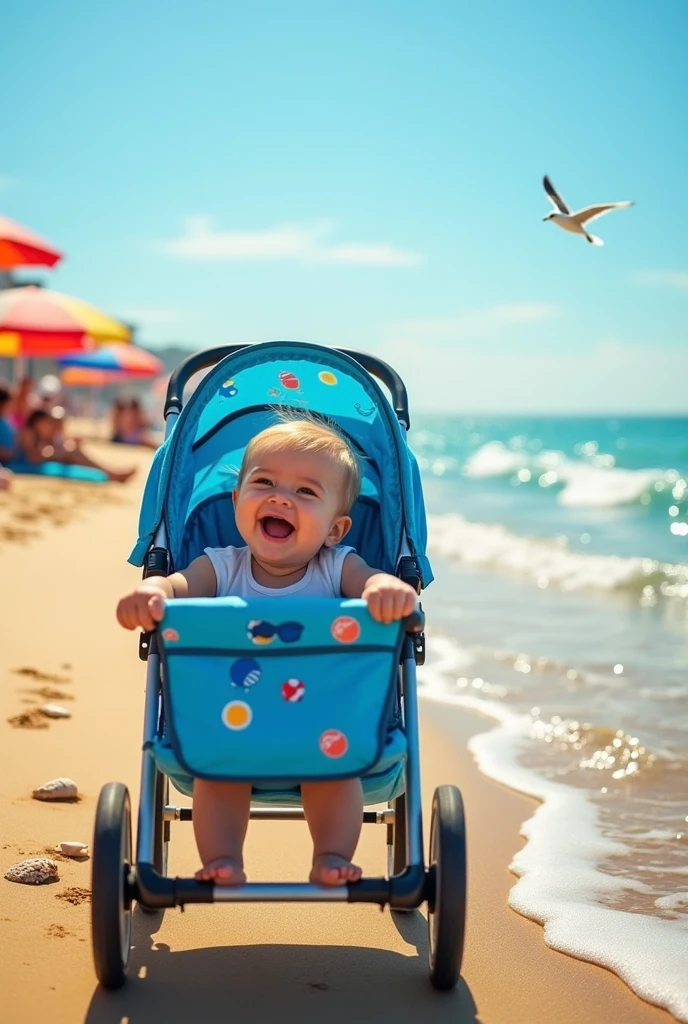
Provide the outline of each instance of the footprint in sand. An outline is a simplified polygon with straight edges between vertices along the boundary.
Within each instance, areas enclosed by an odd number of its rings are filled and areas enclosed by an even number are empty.
[[[84,902],[91,902],[91,890],[79,887],[70,887],[55,895],[56,898],[67,902],[73,905],[79,905]]]
[[[0,528],[0,540],[4,540],[13,543],[27,543],[29,540],[40,536],[39,531],[16,527],[4,526]]]
[[[48,686],[37,688],[22,688],[17,692],[29,694],[47,701],[58,700],[74,700],[74,696],[57,688]]]
[[[10,670],[15,674],[29,677],[39,681],[59,683],[68,683],[72,681],[69,678],[53,673],[44,672],[34,667],[21,667]]]
[[[45,729],[49,727],[48,719],[36,708],[18,714],[7,719],[8,723],[14,728],[35,729]]]
[[[53,923],[46,927],[46,935],[49,937],[61,938],[76,937],[74,933],[70,931],[62,925],[57,923]]]

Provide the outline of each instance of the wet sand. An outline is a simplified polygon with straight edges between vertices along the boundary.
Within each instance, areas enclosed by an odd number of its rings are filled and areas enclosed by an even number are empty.
[[[464,746],[470,734],[489,726],[474,716],[428,703],[422,709],[423,788],[426,816],[434,785],[450,782],[460,785],[466,805],[469,843],[469,910],[463,978],[454,993],[436,994],[427,982],[424,914],[394,915],[371,906],[283,905],[194,906],[150,916],[135,909],[129,983],[116,994],[99,990],[93,971],[90,946],[90,861],[59,860],[59,881],[34,888],[0,879],[0,973],[3,1021],[29,1024],[48,1016],[53,1024],[134,1024],[272,1020],[383,1021],[437,1024],[539,1024],[661,1024],[674,1018],[642,1002],[613,974],[547,949],[541,927],[509,910],[506,899],[514,880],[507,866],[522,842],[518,831],[534,804],[480,776]],[[140,488],[151,453],[102,445],[98,453],[123,466],[134,458],[142,466],[137,479],[126,485],[63,484],[24,478],[0,502],[0,769],[0,875],[21,858],[42,854],[63,839],[90,842],[99,787],[111,779],[126,782],[137,805],[145,666],[138,660],[136,637],[117,627],[113,610],[117,597],[140,578],[140,571],[125,563],[135,537]],[[252,823],[245,859],[251,879],[305,880],[310,853],[305,824]],[[190,824],[172,825],[170,872],[188,875],[198,866]],[[33,788],[61,774],[76,780],[82,799],[69,804],[46,804],[30,799]],[[385,829],[366,825],[358,856],[366,872],[381,873],[385,862]],[[36,729],[7,722],[48,699],[66,706],[73,716]],[[32,532],[19,537],[1,533],[7,522]]]

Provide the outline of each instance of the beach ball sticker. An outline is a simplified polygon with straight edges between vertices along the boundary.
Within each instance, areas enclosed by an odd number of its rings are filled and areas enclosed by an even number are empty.
[[[291,703],[297,703],[301,701],[305,694],[306,690],[304,683],[300,680],[292,678],[284,683],[281,688],[281,693],[284,700]]]
[[[278,374],[278,377],[283,387],[288,390],[298,390],[300,387],[300,381],[294,374],[289,371],[283,371]]]
[[[331,634],[335,640],[341,643],[346,644],[354,643],[360,636],[361,630],[359,622],[356,619],[349,616],[339,616],[333,622],[331,626]]]
[[[333,728],[322,733],[319,739],[319,746],[322,753],[326,756],[335,759],[339,758],[345,755],[348,749],[348,741],[345,735],[340,731]]]
[[[175,629],[171,628],[165,628],[162,633],[163,639],[169,642],[175,642],[179,640],[179,634]]]
[[[322,371],[318,373],[318,379],[324,384],[329,386],[333,386],[338,383],[337,378],[333,372],[329,371]]]
[[[231,701],[222,709],[222,720],[224,725],[229,729],[233,731],[239,731],[248,727],[252,720],[253,714],[249,705],[243,701]]]
[[[235,386],[234,379],[229,379],[220,386],[219,393],[222,397],[230,398],[234,397],[238,394],[238,390]]]
[[[258,662],[250,658],[235,660],[230,669],[230,675],[231,685],[239,688],[246,689],[250,688],[259,682],[261,675],[261,671]]]

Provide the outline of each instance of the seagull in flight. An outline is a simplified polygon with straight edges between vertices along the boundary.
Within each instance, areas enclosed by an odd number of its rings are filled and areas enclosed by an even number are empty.
[[[554,208],[543,220],[553,222],[565,230],[574,233],[584,236],[588,242],[596,246],[603,246],[604,242],[598,237],[587,232],[584,225],[612,210],[627,207],[634,205],[633,201],[626,201],[593,205],[585,207],[577,211],[572,211],[564,200],[554,187],[548,176],[546,174],[543,179],[544,189]]]

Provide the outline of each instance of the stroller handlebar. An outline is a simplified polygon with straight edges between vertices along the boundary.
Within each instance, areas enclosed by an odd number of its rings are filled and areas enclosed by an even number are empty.
[[[227,356],[246,348],[248,344],[235,344],[215,347],[193,354],[178,365],[172,373],[169,380],[164,410],[165,417],[171,412],[181,412],[183,405],[183,393],[188,380],[196,373],[219,362]],[[407,392],[403,380],[388,363],[371,354],[338,347],[337,351],[353,359],[369,373],[379,379],[388,389],[392,395],[394,411],[401,424],[408,430],[410,423]]]
[[[424,629],[426,620],[424,610],[419,606],[409,615],[404,620],[404,628],[407,633],[413,633],[420,632]]]

